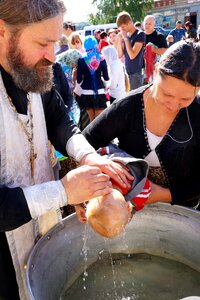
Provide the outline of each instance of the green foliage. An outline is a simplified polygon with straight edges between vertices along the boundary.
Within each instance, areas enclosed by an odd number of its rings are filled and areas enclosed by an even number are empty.
[[[93,24],[99,24],[112,23],[116,22],[116,18],[119,13],[123,11],[127,11],[131,16],[133,20],[133,22],[138,21],[142,21],[145,15],[147,10],[148,10],[152,7],[153,1],[154,0],[93,0],[93,5],[95,5],[97,9],[97,13],[95,14],[90,14],[89,17],[89,21]]]

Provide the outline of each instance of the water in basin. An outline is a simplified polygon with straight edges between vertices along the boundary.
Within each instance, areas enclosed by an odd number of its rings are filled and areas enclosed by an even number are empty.
[[[135,254],[131,255],[123,254],[113,254],[104,254],[99,256],[99,259],[88,268],[84,276],[84,273],[78,278],[68,290],[63,289],[63,290],[60,300],[117,300],[157,300],[176,300],[193,295],[200,296],[200,273],[179,262],[156,256],[145,254]]]

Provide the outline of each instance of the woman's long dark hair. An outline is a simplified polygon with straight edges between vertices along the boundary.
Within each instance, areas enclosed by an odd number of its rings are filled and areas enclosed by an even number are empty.
[[[164,54],[159,63],[158,68],[158,73],[162,76],[168,75],[184,81],[196,87],[200,87],[200,43],[193,42],[185,40],[187,41],[181,41],[174,44],[169,48],[167,50]]]

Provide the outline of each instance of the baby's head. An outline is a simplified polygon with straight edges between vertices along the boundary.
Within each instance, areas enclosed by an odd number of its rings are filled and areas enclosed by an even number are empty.
[[[124,196],[117,190],[113,189],[111,193],[104,196],[99,196],[101,197],[94,198],[88,203],[86,213],[87,220],[90,225],[96,232],[105,237],[111,238],[121,233],[125,227],[131,215],[131,209],[129,205],[125,200]]]

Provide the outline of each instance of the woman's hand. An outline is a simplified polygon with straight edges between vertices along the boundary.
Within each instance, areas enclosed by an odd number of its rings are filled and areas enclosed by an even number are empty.
[[[85,164],[99,167],[101,171],[105,174],[106,174],[116,182],[123,188],[129,188],[131,187],[130,182],[134,180],[134,178],[129,172],[128,168],[124,165],[113,161],[96,153],[92,153],[87,155],[81,160],[81,164]]]
[[[170,190],[168,188],[164,188],[158,185],[153,183],[154,182],[149,181],[150,183],[151,189],[151,193],[147,201],[146,200],[146,204],[149,204],[157,202],[163,202],[170,203],[172,200],[172,198]]]

